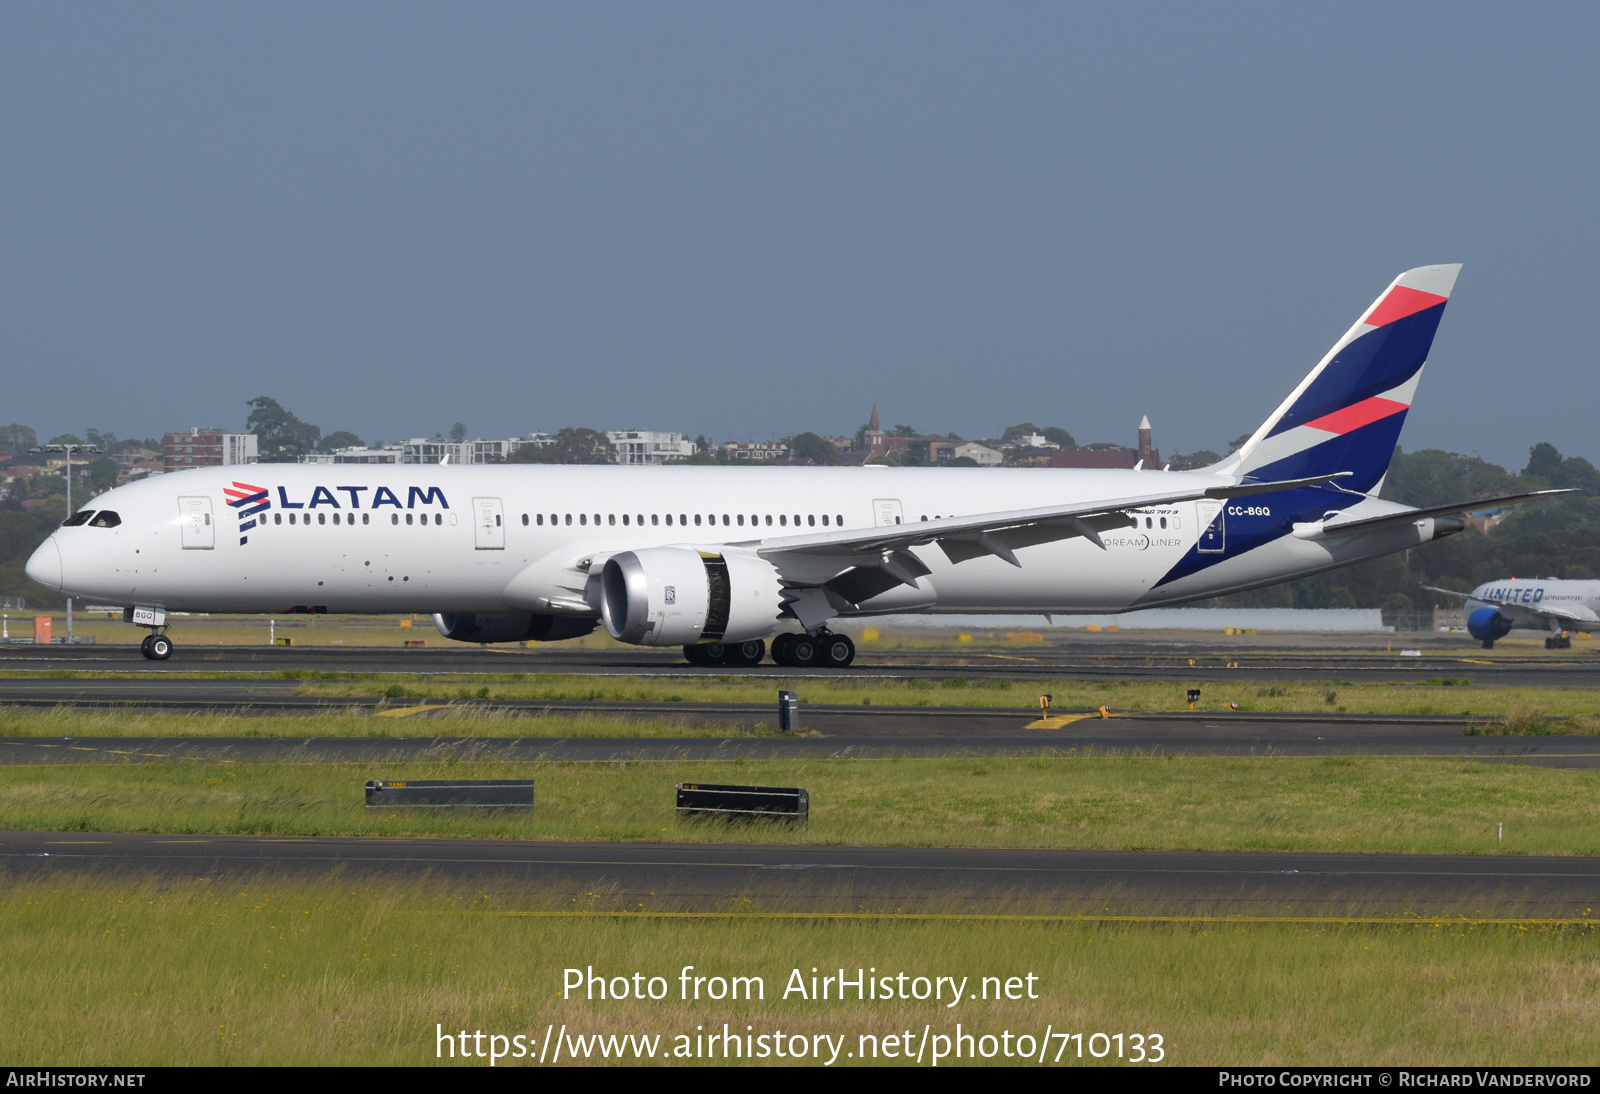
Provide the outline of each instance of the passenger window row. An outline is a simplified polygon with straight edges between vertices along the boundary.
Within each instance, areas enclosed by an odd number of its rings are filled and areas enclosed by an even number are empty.
[[[404,516],[404,524],[412,525],[416,516],[416,523],[426,527],[429,523],[429,514],[414,514],[407,512]],[[318,525],[327,525],[329,514],[320,512],[316,514]],[[280,526],[284,523],[284,513],[274,513],[272,523]],[[435,513],[432,517],[432,524],[438,526],[444,523],[443,514]],[[291,526],[297,523],[297,514],[289,511],[286,522]],[[304,518],[298,522],[307,526],[311,525],[311,514],[298,514]],[[401,515],[394,512],[391,516],[391,525],[401,524]],[[355,513],[349,513],[344,523],[351,526],[355,525]],[[341,523],[341,515],[336,511],[332,516],[332,523],[337,526]],[[370,513],[362,513],[360,522],[365,525],[370,523]]]
[[[748,518],[748,527],[775,526],[790,527],[791,516],[787,514],[771,515],[750,514]],[[718,525],[718,514],[680,514],[676,518],[677,526],[687,526],[691,523],[697,527]],[[747,526],[746,514],[724,514],[720,516],[721,527]],[[792,518],[793,527],[815,527],[818,522],[817,514],[807,515],[794,514]],[[574,525],[574,515],[551,513],[548,517],[549,526]],[[645,526],[646,515],[621,514],[620,521],[622,526]],[[532,514],[523,513],[520,522],[525,526],[546,524],[546,513]],[[843,526],[843,515],[834,515],[830,526],[830,515],[824,514],[819,517],[822,527]],[[590,526],[591,514],[578,513],[576,523],[580,526]],[[607,514],[604,520],[605,526],[618,526],[618,514]],[[662,514],[650,514],[649,521],[650,526],[660,526],[663,522]],[[592,524],[597,527],[602,525],[602,514],[592,514]],[[669,513],[664,516],[665,526],[674,526],[674,515]]]

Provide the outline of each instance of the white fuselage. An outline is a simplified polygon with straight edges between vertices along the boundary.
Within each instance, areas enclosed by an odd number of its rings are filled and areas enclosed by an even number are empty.
[[[489,466],[260,465],[195,469],[151,478],[95,497],[83,510],[116,513],[116,526],[63,526],[30,560],[27,573],[42,584],[93,602],[183,611],[274,612],[298,609],[347,613],[583,611],[585,573],[608,554],[670,544],[717,550],[750,548],[773,538],[1109,498],[1149,495],[1176,481],[1203,486],[1231,481],[1194,472],[1032,469],[761,468],[505,465]],[[918,611],[1021,613],[1111,612],[1187,601],[1312,573],[1429,541],[1432,522],[1319,541],[1288,534],[1293,522],[1320,518],[1321,511],[1292,512],[1295,496],[1270,494],[1238,501],[1182,503],[1133,513],[1138,526],[1104,532],[1104,550],[1082,537],[1021,548],[1018,567],[991,555],[952,564],[937,545],[913,549],[932,574],[913,585],[903,585],[841,614]],[[1197,534],[1219,511],[1229,539],[1225,548],[1197,557]],[[1367,498],[1348,509],[1351,514],[1381,514],[1403,507]]]
[[[1551,578],[1545,579],[1511,578],[1485,582],[1474,589],[1472,598],[1465,602],[1467,615],[1487,607],[1510,619],[1515,628],[1559,630],[1564,626],[1582,626],[1585,613],[1600,622],[1600,580]],[[1564,614],[1558,618],[1549,614],[1550,609]]]

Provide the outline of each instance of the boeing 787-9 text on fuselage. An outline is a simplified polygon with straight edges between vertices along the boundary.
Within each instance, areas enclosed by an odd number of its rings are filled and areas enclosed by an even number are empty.
[[[168,612],[430,613],[446,638],[478,643],[571,638],[603,626],[622,643],[682,647],[691,662],[759,663],[769,638],[779,664],[845,666],[855,653],[848,637],[828,630],[833,619],[903,613],[1104,613],[1178,604],[1289,580],[1425,544],[1462,529],[1460,513],[1535,496],[1530,494],[1415,510],[1377,497],[1459,266],[1409,269],[1393,282],[1237,452],[1201,471],[1123,470],[646,467],[518,465],[255,465],[195,469],[136,482],[99,495],[57,529],[27,562],[28,577],[56,592],[125,607],[125,619],[151,630],[142,647],[149,658],[169,657]]]

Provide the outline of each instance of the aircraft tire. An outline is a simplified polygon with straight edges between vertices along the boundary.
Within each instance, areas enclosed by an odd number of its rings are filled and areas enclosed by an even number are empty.
[[[848,667],[853,661],[855,654],[855,648],[852,640],[846,635],[829,634],[824,636],[820,644],[820,661],[825,667],[840,669]]]
[[[683,651],[686,660],[691,664],[700,665],[708,664],[710,659],[705,656],[706,646],[697,643],[685,645]]]
[[[149,646],[146,656],[153,660],[165,661],[171,657],[173,650],[173,643],[164,635],[154,635],[148,640]]]
[[[791,664],[790,655],[790,649],[795,637],[791,632],[781,632],[772,639],[770,646],[771,655],[774,663],[781,666],[787,666]]]
[[[150,649],[150,645],[153,635],[146,635],[141,642],[140,647],[140,651],[143,656],[148,659],[153,659]]]
[[[766,652],[766,644],[762,639],[726,644],[722,662],[729,667],[751,667],[760,664]]]
[[[795,635],[788,647],[788,664],[792,667],[812,667],[819,663],[821,652],[821,643],[809,635]]]

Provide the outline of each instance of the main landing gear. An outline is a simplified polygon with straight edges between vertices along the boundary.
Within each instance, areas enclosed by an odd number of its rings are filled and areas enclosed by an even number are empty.
[[[702,665],[722,665],[732,667],[752,667],[761,663],[766,651],[766,643],[760,639],[735,643],[699,643],[684,646],[684,655],[691,664]]]
[[[824,629],[814,636],[808,633],[781,633],[773,639],[772,648],[773,661],[780,666],[805,668],[818,667],[842,669],[853,663],[855,652],[853,641],[846,635],[835,634]]]
[[[772,661],[779,666],[802,668],[845,668],[852,663],[856,653],[853,641],[846,635],[835,634],[824,629],[817,634],[784,632],[774,636],[771,645]],[[684,656],[691,664],[736,667],[753,667],[760,664],[767,649],[767,644],[759,639],[736,643],[699,643],[684,646]]]
[[[173,650],[173,643],[165,634],[153,632],[142,641],[140,649],[144,657],[148,659],[163,661],[171,657]]]

